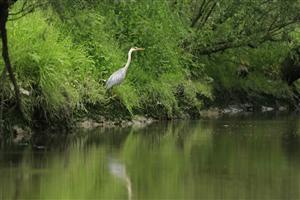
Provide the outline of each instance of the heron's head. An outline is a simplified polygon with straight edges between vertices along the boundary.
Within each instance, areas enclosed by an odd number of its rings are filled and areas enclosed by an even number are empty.
[[[129,50],[134,51],[142,51],[146,49],[143,48],[133,47]]]

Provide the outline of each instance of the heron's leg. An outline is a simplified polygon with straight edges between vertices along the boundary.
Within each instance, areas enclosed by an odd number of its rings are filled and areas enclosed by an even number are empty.
[[[112,89],[108,90],[107,92],[109,96],[109,97],[106,99],[110,101],[111,100],[115,99],[117,97],[116,93],[115,95]]]
[[[114,95],[109,97],[108,100],[114,99],[118,96],[114,94]]]

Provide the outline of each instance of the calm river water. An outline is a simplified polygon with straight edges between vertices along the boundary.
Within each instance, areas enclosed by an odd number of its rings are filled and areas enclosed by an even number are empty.
[[[64,138],[42,139],[36,139],[33,145],[18,147],[2,147],[0,151],[0,199],[300,199],[300,117],[294,116],[267,116],[261,117],[249,116],[197,121],[182,121],[166,123],[157,123],[144,128],[133,128],[106,130],[82,131]]]

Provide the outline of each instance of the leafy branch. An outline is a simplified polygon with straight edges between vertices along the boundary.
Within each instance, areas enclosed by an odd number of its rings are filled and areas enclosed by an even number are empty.
[[[191,28],[196,32],[195,37],[198,37],[198,43],[193,45],[194,46],[193,51],[198,55],[207,55],[224,51],[228,49],[243,47],[250,47],[254,48],[266,42],[276,42],[284,40],[282,36],[286,33],[292,31],[300,22],[299,8],[300,4],[299,0],[288,0],[288,2],[265,0],[258,0],[241,2],[236,0],[223,1],[219,0],[210,1],[202,0],[196,14],[192,17]],[[191,40],[195,42],[195,38]]]

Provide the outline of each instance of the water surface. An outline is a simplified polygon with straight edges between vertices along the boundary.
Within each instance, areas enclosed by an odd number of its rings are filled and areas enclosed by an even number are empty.
[[[0,151],[0,199],[300,199],[300,150],[299,117],[295,116],[267,117],[251,117],[227,118],[215,120],[189,121],[181,121],[166,123],[157,123],[145,128],[132,128],[107,130],[101,129],[88,132],[83,130],[67,137],[63,137],[46,140],[42,138],[36,139],[33,144],[26,147],[2,147]]]

